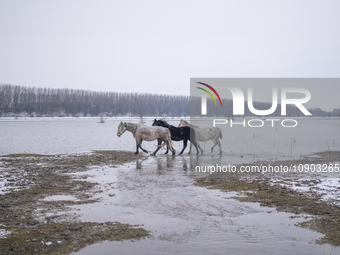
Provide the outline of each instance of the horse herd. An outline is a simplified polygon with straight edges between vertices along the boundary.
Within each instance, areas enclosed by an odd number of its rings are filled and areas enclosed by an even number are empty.
[[[214,144],[211,150],[212,153],[216,145],[218,145],[220,150],[220,154],[222,154],[221,144],[220,140],[223,136],[220,128],[215,127],[203,128],[193,125],[182,119],[178,127],[169,124],[164,120],[159,120],[155,119],[151,127],[142,123],[134,124],[136,123],[121,122],[118,127],[117,137],[120,137],[126,130],[131,132],[136,141],[136,150],[135,154],[139,154],[139,149],[146,153],[149,152],[141,147],[143,140],[148,141],[153,141],[157,139],[158,144],[156,150],[150,155],[156,155],[156,154],[160,148],[166,145],[167,148],[165,154],[168,154],[169,148],[174,156],[177,152],[173,147],[172,141],[183,141],[183,148],[180,153],[181,154],[186,150],[188,139],[190,142],[190,147],[189,154],[191,153],[192,145],[195,146],[197,154],[199,154],[199,149],[203,155],[203,151],[198,141],[206,142],[205,141],[213,140]]]

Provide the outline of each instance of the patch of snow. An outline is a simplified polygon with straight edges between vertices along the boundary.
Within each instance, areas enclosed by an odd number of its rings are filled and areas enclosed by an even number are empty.
[[[7,231],[4,229],[2,229],[0,228],[0,238],[3,239],[7,239],[6,235],[8,235],[12,232]],[[5,227],[5,225],[1,225],[0,223],[0,227],[2,226]]]
[[[322,196],[322,200],[326,201],[329,200],[336,200],[339,205],[340,203],[340,178],[327,178],[319,179],[318,182],[312,185],[309,181],[314,181],[316,180],[306,179],[303,178],[295,181],[284,181],[284,183],[280,183],[280,186],[283,186],[299,192],[304,192],[313,191],[321,195]],[[274,183],[279,181],[280,180],[275,180]]]
[[[28,181],[26,178],[27,174],[26,172],[22,170],[18,170],[15,174],[8,172],[0,165],[0,195],[1,195],[6,193],[10,191],[8,190],[15,191],[28,187]]]
[[[69,195],[52,195],[54,196],[50,196],[43,199],[43,201],[76,201],[77,199],[76,197]]]
[[[4,177],[9,174],[3,170],[5,169],[1,168],[1,164],[0,166],[0,195],[3,194],[7,193],[6,192],[6,187],[8,184],[6,183],[8,183],[6,178]]]

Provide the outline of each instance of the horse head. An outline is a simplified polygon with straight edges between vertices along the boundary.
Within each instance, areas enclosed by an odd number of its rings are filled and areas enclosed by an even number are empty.
[[[159,126],[158,123],[159,121],[156,119],[154,119],[154,121],[152,125],[153,126]]]
[[[187,124],[185,120],[181,119],[179,124],[178,127],[187,126]]]
[[[127,124],[124,122],[125,123],[121,122],[118,127],[117,136],[119,137],[125,132],[127,128]]]
[[[159,126],[168,128],[169,126],[169,125],[166,121],[162,120],[157,120],[155,119],[153,124],[151,125],[154,126]]]

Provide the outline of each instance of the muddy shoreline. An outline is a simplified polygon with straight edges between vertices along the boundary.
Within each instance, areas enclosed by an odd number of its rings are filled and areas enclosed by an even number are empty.
[[[102,166],[118,167],[122,164],[144,159],[148,156],[136,155],[132,152],[122,151],[93,151],[95,152],[66,155],[51,155],[15,154],[0,157],[0,166],[5,172],[3,177],[7,180],[9,188],[5,194],[0,194],[0,254],[67,254],[81,249],[88,245],[107,240],[112,241],[130,240],[148,237],[150,233],[141,227],[112,221],[103,223],[91,222],[81,222],[78,216],[70,212],[70,206],[88,203],[96,203],[95,195],[101,191],[95,188],[100,184],[87,181],[85,172],[93,167]],[[319,179],[311,175],[309,180],[299,181],[301,175],[287,175],[237,174],[214,173],[202,178],[195,179],[195,185],[225,191],[237,191],[239,195],[232,198],[246,202],[258,202],[263,206],[272,207],[279,211],[295,213],[295,217],[306,219],[299,226],[323,233],[324,237],[315,242],[321,244],[326,243],[336,246],[340,246],[340,214],[339,201],[323,200],[321,194],[315,191],[315,187]],[[317,153],[294,160],[276,161],[251,163],[254,165],[267,164],[275,165],[332,163],[340,161],[340,151]],[[310,187],[309,191],[303,192],[294,190],[289,187],[289,182],[298,185],[304,185]],[[74,200],[51,201],[45,199],[56,195],[74,197]],[[73,178],[71,173],[83,173],[80,178]],[[1,230],[10,233],[1,238]]]
[[[94,203],[98,200],[92,198],[95,193],[100,191],[95,189],[96,183],[86,181],[86,176],[82,179],[74,179],[69,173],[84,172],[95,166],[107,165],[113,167],[129,162],[134,161],[139,157],[130,152],[122,151],[95,151],[91,153],[87,153],[67,155],[57,155],[49,156],[29,154],[14,154],[0,157],[1,166],[5,172],[4,177],[11,188],[4,194],[0,194],[0,230],[11,233],[0,238],[0,254],[67,254],[79,250],[87,245],[106,240],[113,241],[132,239],[138,239],[148,236],[149,232],[138,226],[134,226],[117,222],[107,222],[103,223],[91,222],[81,222],[76,215],[68,213],[72,204]],[[55,201],[43,200],[53,195],[72,196],[77,200]]]
[[[195,185],[212,189],[217,189],[228,192],[233,191],[238,192],[239,195],[231,198],[244,202],[258,202],[262,206],[273,207],[278,211],[294,213],[294,217],[306,219],[307,220],[297,225],[321,233],[325,236],[315,242],[321,244],[327,243],[336,246],[340,246],[340,201],[337,199],[332,199],[324,200],[322,194],[317,191],[315,187],[323,176],[320,174],[307,174],[303,173],[289,174],[282,174],[242,173],[214,173],[205,177],[195,179]],[[310,164],[328,164],[340,161],[340,151],[327,151],[305,156],[299,159],[280,161],[261,161],[246,165],[251,165],[258,166],[271,164],[272,166]],[[305,191],[293,190],[290,185],[292,182],[295,187],[302,186],[309,188]],[[329,176],[339,178],[340,174],[338,173]],[[242,165],[236,165],[238,171]],[[340,189],[340,182],[337,188]]]

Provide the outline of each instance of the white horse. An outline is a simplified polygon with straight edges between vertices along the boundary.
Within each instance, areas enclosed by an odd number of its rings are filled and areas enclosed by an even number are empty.
[[[117,136],[119,137],[127,130],[131,132],[136,140],[136,150],[135,154],[138,154],[139,147],[143,152],[148,153],[148,151],[142,148],[141,145],[143,140],[148,141],[153,141],[157,139],[158,143],[157,149],[150,155],[155,155],[162,146],[167,145],[167,149],[165,154],[167,154],[170,147],[171,152],[174,156],[176,152],[172,144],[171,135],[169,129],[163,127],[155,126],[147,126],[141,123],[135,124],[133,123],[121,122],[118,127]],[[161,144],[163,140],[164,144]]]
[[[196,134],[197,145],[200,150],[201,150],[201,154],[203,154],[203,150],[200,146],[199,141],[205,142],[211,140],[215,143],[211,149],[212,153],[216,145],[218,145],[220,149],[220,154],[222,154],[221,142],[218,140],[223,138],[221,129],[217,127],[203,128],[193,125],[186,121],[182,119],[181,120],[179,126],[188,126],[192,127],[195,130]],[[189,153],[190,153],[192,146],[192,144],[190,144],[190,149]]]

